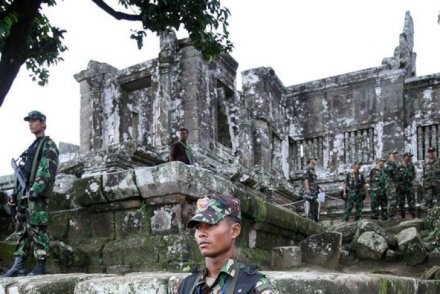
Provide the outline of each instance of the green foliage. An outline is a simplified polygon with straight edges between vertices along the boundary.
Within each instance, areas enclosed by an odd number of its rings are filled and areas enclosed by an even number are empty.
[[[41,11],[43,6],[56,6],[56,0],[34,0],[30,2],[23,0],[0,0],[0,107],[19,69],[24,62],[30,72],[32,79],[42,86],[46,84],[49,76],[48,67],[54,65],[63,60],[60,54],[68,49],[62,41],[65,30],[52,26],[47,18]],[[140,49],[143,45],[143,41],[149,30],[158,34],[171,29],[179,30],[181,24],[187,31],[194,47],[200,50],[204,58],[209,61],[223,52],[230,52],[234,46],[229,39],[228,24],[229,10],[221,5],[219,0],[119,0],[119,7],[136,13],[132,14],[116,11],[107,4],[105,0],[90,0],[107,13],[118,19],[142,22],[142,30],[133,30],[130,38],[135,40]]]

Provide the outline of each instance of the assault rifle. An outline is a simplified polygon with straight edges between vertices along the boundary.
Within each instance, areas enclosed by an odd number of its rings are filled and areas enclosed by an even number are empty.
[[[26,184],[27,180],[21,169],[17,164],[15,159],[14,161],[13,157],[11,160],[11,167],[13,168],[16,180],[16,186],[18,190],[13,192],[17,192],[11,194],[8,205],[9,203],[11,214],[11,218],[14,224],[16,222],[16,218],[17,208],[16,209],[17,201],[17,193],[20,193],[25,196],[26,190]]]

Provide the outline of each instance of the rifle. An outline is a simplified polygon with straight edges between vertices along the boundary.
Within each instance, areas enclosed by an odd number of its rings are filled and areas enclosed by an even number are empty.
[[[14,159],[12,157],[11,162],[11,167],[13,168],[16,180],[18,190],[21,191],[22,195],[25,195],[26,189],[26,184],[27,180],[23,173],[23,172]],[[16,209],[17,202],[17,195],[18,191],[14,191],[10,197],[8,204],[10,206],[11,216],[12,221],[15,225],[16,222],[17,207]]]

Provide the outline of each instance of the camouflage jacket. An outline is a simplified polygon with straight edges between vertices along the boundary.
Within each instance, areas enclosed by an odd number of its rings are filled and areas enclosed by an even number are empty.
[[[424,185],[427,186],[439,184],[440,180],[440,160],[436,159],[432,161],[425,161],[423,164],[423,176],[422,174]]]
[[[384,171],[385,170],[374,167],[370,172],[370,181],[369,179],[370,187],[371,191],[379,192],[384,190],[385,188],[385,178],[386,176]]]
[[[49,197],[52,191],[59,162],[59,151],[54,141],[48,137],[41,138],[37,138],[24,154],[24,159],[25,173],[28,178],[27,186],[29,187],[29,192],[35,192],[39,195],[46,197]],[[26,167],[32,166],[33,161],[35,156],[39,156],[41,153],[41,157],[38,159],[33,175],[31,169]],[[38,143],[45,138],[40,154],[35,154]],[[26,158],[26,153],[29,153],[29,151],[33,152],[32,156]],[[17,189],[15,189],[14,193],[17,193]]]
[[[345,182],[347,189],[347,191],[352,191],[361,192],[365,191],[363,189],[365,185],[365,179],[362,173],[358,173],[350,172],[352,173],[347,173],[346,177]]]
[[[413,164],[411,163],[406,164],[408,165],[400,164],[399,167],[399,173],[398,171],[399,176],[399,180],[401,184],[407,185],[412,184],[412,183],[416,176],[415,168]]]
[[[303,180],[308,180],[309,187],[312,194],[318,194],[319,192],[319,190],[317,180],[317,176],[314,169],[313,169],[309,167],[304,171],[303,176]],[[305,187],[304,185],[304,189],[305,191]]]
[[[385,163],[384,167],[384,171],[386,175],[386,179],[391,181],[396,182],[399,180],[399,169],[396,161],[389,160]]]

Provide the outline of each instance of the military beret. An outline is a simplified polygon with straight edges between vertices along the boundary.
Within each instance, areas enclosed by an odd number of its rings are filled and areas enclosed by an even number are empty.
[[[26,117],[24,117],[24,121],[37,120],[44,121],[46,120],[46,116],[44,114],[39,111],[30,111]]]
[[[427,152],[434,152],[437,150],[435,148],[431,146],[432,147],[429,147]]]
[[[383,162],[387,161],[387,159],[383,157],[379,157],[379,159],[378,157],[376,161],[378,162],[379,161],[385,161]]]
[[[414,155],[410,152],[406,152],[402,155],[405,157],[406,156],[411,157]]]

